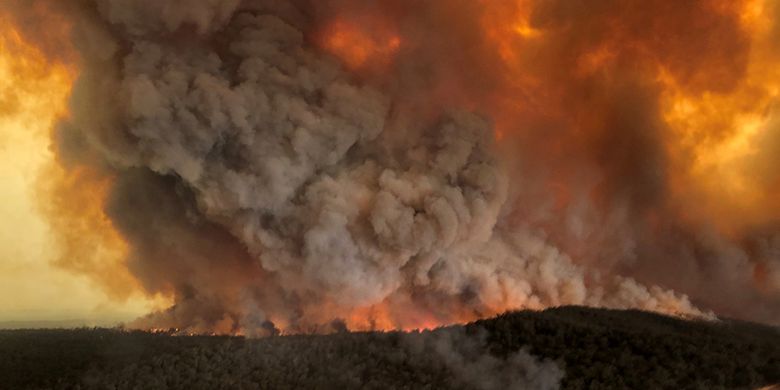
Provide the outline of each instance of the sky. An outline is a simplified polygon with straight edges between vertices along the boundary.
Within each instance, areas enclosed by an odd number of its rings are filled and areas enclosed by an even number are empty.
[[[119,301],[110,297],[84,275],[78,275],[53,265],[60,253],[54,235],[40,209],[37,190],[42,169],[54,163],[54,155],[49,149],[49,133],[56,122],[58,107],[64,106],[69,88],[59,88],[67,84],[67,76],[57,68],[39,65],[33,58],[12,55],[4,44],[0,42],[0,133],[0,322],[13,321],[47,321],[80,320],[87,324],[102,324],[130,320],[149,311],[154,306],[151,301],[138,295]]]

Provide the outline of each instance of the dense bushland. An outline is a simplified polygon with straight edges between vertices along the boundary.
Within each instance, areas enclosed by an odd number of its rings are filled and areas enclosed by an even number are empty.
[[[385,388],[460,388],[464,389],[563,388],[752,388],[780,382],[780,332],[777,328],[735,321],[708,322],[683,320],[639,311],[622,311],[573,307],[564,307],[538,312],[514,312],[466,325],[412,333],[385,332],[287,336],[258,339],[205,336],[175,337],[170,335],[112,329],[38,330],[0,331],[0,389],[34,388],[139,389],[173,388],[202,389],[230,388],[253,389],[319,388],[324,389]]]

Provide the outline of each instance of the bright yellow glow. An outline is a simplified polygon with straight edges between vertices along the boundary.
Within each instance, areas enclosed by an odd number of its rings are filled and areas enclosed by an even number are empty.
[[[41,174],[64,173],[56,164],[53,153],[49,149],[49,136],[53,126],[66,110],[66,103],[74,77],[73,72],[61,64],[49,63],[39,51],[23,42],[17,33],[2,22],[0,26],[0,200],[0,316],[0,321],[82,319],[94,323],[129,320],[160,305],[129,290],[121,300],[105,288],[99,288],[86,276],[74,274],[52,264],[63,261],[63,256],[79,256],[70,247],[70,243],[64,245],[58,231],[63,226],[51,226],[49,217],[41,214],[41,204],[50,200],[40,197],[41,183],[53,180]],[[118,239],[118,235],[109,226],[88,224],[109,229],[87,237],[95,239],[85,244],[101,248],[117,248],[108,241]],[[90,210],[103,207],[98,201],[91,204],[69,205],[75,211],[68,214],[91,217]],[[119,253],[95,252],[109,256],[125,256],[121,248]]]
[[[541,35],[541,31],[531,27],[527,20],[523,20],[515,24],[512,28],[515,32],[524,38],[533,38]]]
[[[671,173],[673,195],[686,206],[685,213],[691,217],[709,217],[725,232],[736,231],[745,226],[764,222],[778,216],[777,193],[769,188],[756,167],[756,161],[766,157],[765,145],[759,144],[775,123],[780,89],[780,70],[777,66],[776,46],[766,0],[752,0],[747,3],[741,15],[744,30],[749,33],[751,49],[745,77],[731,90],[721,93],[691,93],[680,86],[663,70],[659,79],[665,88],[662,100],[665,119],[671,129],[668,145],[674,168]]]

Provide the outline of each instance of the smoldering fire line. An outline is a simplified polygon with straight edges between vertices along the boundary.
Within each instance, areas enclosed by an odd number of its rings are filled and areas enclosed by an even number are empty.
[[[728,315],[766,321],[780,320],[780,236],[777,229],[777,173],[774,162],[778,134],[773,117],[780,77],[764,74],[763,39],[775,30],[770,1],[756,14],[754,2],[569,3],[565,2],[386,1],[278,2],[261,0],[157,1],[86,0],[63,6],[39,0],[7,2],[2,8],[16,22],[52,12],[68,20],[79,76],[72,93],[70,115],[54,132],[55,150],[68,170],[86,166],[112,179],[103,210],[129,246],[125,267],[147,294],[172,294],[175,306],[137,321],[139,327],[178,327],[197,332],[264,334],[277,328],[290,332],[320,329],[338,318],[353,329],[428,327],[489,316],[510,309],[576,304],[651,310],[697,316]],[[752,154],[737,148],[759,137],[766,141]],[[747,99],[718,116],[709,106]],[[716,193],[712,181],[718,174],[734,180]],[[772,25],[763,30],[744,27],[761,17]],[[48,42],[53,38],[23,30],[31,41]],[[750,168],[760,177],[743,175]]]

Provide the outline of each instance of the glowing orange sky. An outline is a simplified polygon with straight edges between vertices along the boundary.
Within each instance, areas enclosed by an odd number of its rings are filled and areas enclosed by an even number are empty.
[[[49,148],[49,135],[58,118],[66,112],[66,103],[74,77],[73,72],[61,64],[49,64],[39,51],[23,42],[18,34],[3,23],[0,33],[0,195],[3,200],[0,204],[0,321],[15,320],[47,320],[80,319],[98,322],[132,319],[154,307],[154,303],[138,295],[118,302],[83,275],[75,275],[53,265],[63,253],[47,219],[41,213],[38,189],[42,171],[55,169],[54,155]],[[87,203],[80,210],[90,210]],[[99,245],[92,240],[89,245]]]
[[[0,25],[0,194],[4,201],[0,203],[0,319],[131,318],[165,304],[165,300],[143,297],[123,263],[126,251],[123,241],[102,212],[102,201],[110,179],[84,170],[60,171],[49,145],[52,127],[67,110],[67,102],[76,73],[71,67],[48,60],[41,52],[24,42],[6,22]],[[744,1],[740,24],[748,33],[751,48],[745,76],[730,90],[701,93],[675,77],[671,64],[661,57],[648,60],[660,86],[660,109],[671,136],[664,140],[671,170],[669,187],[680,209],[685,209],[686,217],[706,220],[726,232],[780,217],[780,182],[766,183],[755,170],[772,156],[761,156],[760,140],[777,122],[775,102],[780,94],[780,73],[766,0]],[[546,32],[529,25],[527,1],[485,3],[484,28],[501,69],[519,86],[535,92],[539,88],[522,50],[544,40]],[[408,42],[386,25],[369,31],[361,24],[351,24],[349,20],[336,18],[324,31],[320,44],[350,70],[385,69]],[[583,54],[573,65],[582,74],[597,72],[614,60],[621,44],[640,47],[645,43],[617,37]],[[496,122],[498,139],[507,131],[504,124],[515,120],[517,96],[510,95],[481,103]],[[386,329],[393,323],[382,305],[369,308],[370,316],[358,310],[352,326],[370,317],[387,320]],[[110,275],[101,286],[89,273]],[[57,266],[58,262],[83,273],[77,275]],[[561,107],[544,100],[552,112]],[[43,187],[55,198],[44,198]],[[69,224],[80,218],[79,226]],[[499,306],[496,312],[512,307]],[[417,322],[428,323],[427,317]]]

